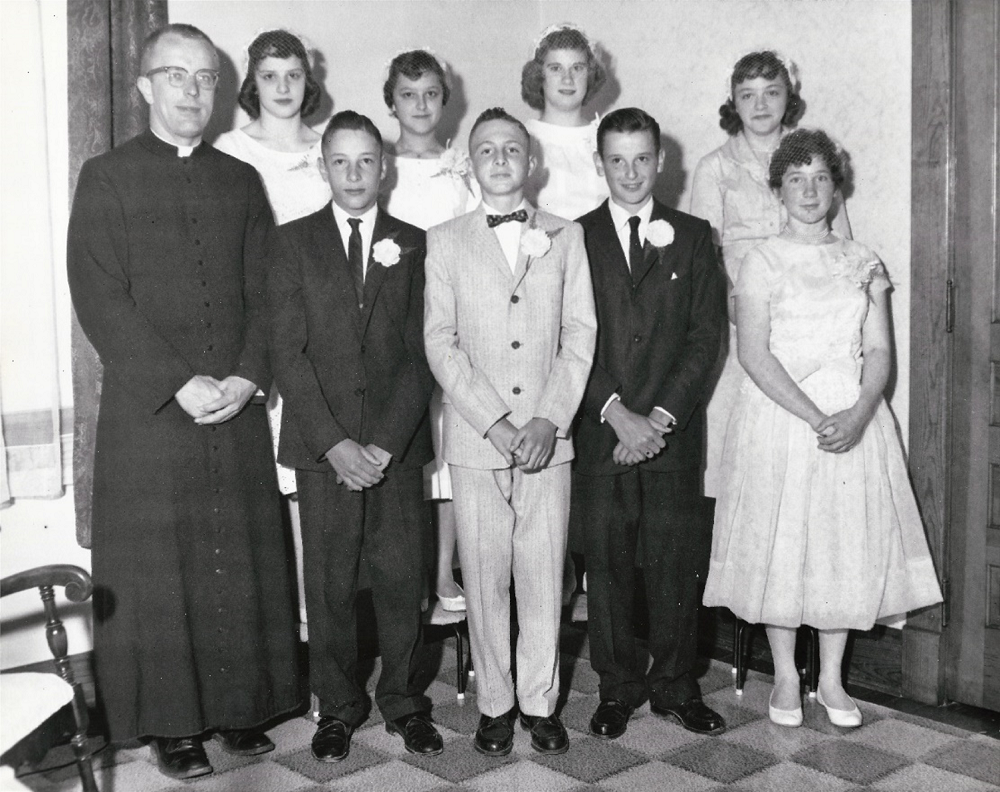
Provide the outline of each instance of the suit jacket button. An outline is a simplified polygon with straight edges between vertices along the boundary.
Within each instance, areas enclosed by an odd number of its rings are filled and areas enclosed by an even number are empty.
[[[514,350],[518,349],[521,345],[519,341],[513,341],[511,345]]]
[[[511,298],[511,303],[515,304],[519,302],[519,298],[520,299],[518,295],[513,295]]]
[[[521,392],[521,388],[516,386],[512,389],[512,391],[515,395],[519,395]]]

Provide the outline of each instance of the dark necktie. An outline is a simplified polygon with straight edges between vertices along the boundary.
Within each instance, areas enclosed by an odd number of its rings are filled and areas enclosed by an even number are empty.
[[[643,251],[642,244],[639,237],[639,226],[641,221],[638,216],[633,216],[629,218],[630,231],[629,244],[629,266],[632,277],[634,281],[643,259]]]
[[[348,222],[351,228],[348,244],[348,261],[358,301],[359,309],[363,308],[364,298],[364,266],[362,248],[362,239],[360,231],[360,225],[362,221],[358,218],[349,218]]]
[[[522,223],[527,222],[527,211],[523,209],[508,214],[502,215],[487,215],[487,223],[489,228],[493,228],[501,224],[512,221]]]

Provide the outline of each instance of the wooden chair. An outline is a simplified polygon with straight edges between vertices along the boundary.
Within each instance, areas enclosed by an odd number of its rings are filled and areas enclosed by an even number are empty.
[[[736,694],[742,696],[747,672],[746,658],[750,631],[755,626],[736,617],[734,623],[733,652],[733,670]],[[806,627],[808,634],[805,669],[801,671],[805,680],[806,691],[810,698],[815,698],[818,685],[819,662],[818,651],[818,631],[811,627]]]
[[[36,587],[39,591],[46,618],[45,628],[48,645],[53,655],[59,676],[72,688],[72,708],[76,730],[72,736],[71,745],[82,781],[84,792],[99,792],[86,746],[89,724],[89,715],[85,696],[81,685],[75,681],[68,657],[68,644],[65,629],[55,607],[54,587],[64,587],[66,596],[71,602],[82,603],[92,596],[93,584],[90,576],[84,569],[71,565],[48,565],[7,576],[0,580],[0,598]],[[39,713],[38,723],[42,722],[54,713]],[[16,683],[17,674],[4,674],[7,680]]]

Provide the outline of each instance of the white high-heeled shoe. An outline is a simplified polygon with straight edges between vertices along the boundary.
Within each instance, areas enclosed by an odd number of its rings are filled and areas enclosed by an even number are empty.
[[[849,728],[862,726],[863,718],[862,713],[852,699],[853,710],[846,710],[834,709],[825,703],[822,696],[821,690],[817,690],[817,700],[819,704],[823,706],[831,723],[835,726]]]
[[[803,711],[801,705],[797,708],[792,710],[783,710],[775,708],[770,701],[773,699],[773,689],[772,691],[768,709],[769,719],[777,725],[788,727],[800,727],[803,721]]]
[[[447,597],[437,594],[437,597],[443,609],[449,612],[462,612],[466,611],[466,599],[464,595],[464,590],[456,582],[456,586],[460,593],[454,597]]]

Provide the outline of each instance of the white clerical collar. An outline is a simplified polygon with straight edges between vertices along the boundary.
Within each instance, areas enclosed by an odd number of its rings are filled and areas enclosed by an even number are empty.
[[[614,227],[617,231],[627,224],[629,219],[633,214],[619,205],[609,198],[609,207]],[[640,226],[645,227],[650,221],[653,206],[653,200],[651,195],[642,207],[634,215],[640,217]]]
[[[173,142],[168,140],[154,130],[151,126],[150,130],[156,137],[165,143],[176,148],[178,152],[178,157],[189,157],[197,146],[180,146]]]

